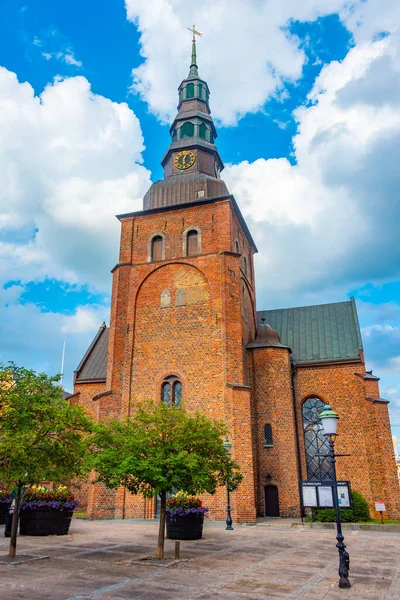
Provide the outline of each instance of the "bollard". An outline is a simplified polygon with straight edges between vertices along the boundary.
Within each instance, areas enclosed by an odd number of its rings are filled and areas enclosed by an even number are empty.
[[[175,541],[175,559],[179,559],[180,557],[180,541]]]

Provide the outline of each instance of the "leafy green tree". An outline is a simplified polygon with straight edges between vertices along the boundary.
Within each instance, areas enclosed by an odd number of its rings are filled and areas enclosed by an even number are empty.
[[[14,557],[16,553],[19,502],[22,490],[25,486],[38,483],[43,480],[61,482],[82,474],[85,470],[85,458],[93,423],[82,407],[70,405],[63,397],[62,390],[58,384],[60,376],[48,376],[10,363],[6,366],[0,364],[0,481],[11,489],[16,489],[15,504],[10,542],[9,556]]]
[[[121,421],[114,420],[107,423],[100,424],[94,437],[93,467],[98,475],[96,479],[110,489],[124,486],[133,494],[141,494],[145,497],[160,496],[161,502],[157,557],[164,558],[165,522],[166,498],[168,492],[175,490],[182,490],[191,494],[214,493],[219,485],[228,485],[231,491],[235,490],[242,479],[238,466],[227,454],[223,445],[223,437],[226,433],[226,427],[222,422],[212,421],[202,414],[189,415],[182,407],[170,407],[163,403],[156,405],[150,402],[138,405],[138,410],[132,418]]]

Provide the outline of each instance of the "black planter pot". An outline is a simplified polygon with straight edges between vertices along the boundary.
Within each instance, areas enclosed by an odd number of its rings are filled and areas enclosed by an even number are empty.
[[[7,520],[9,512],[10,507],[10,503],[8,503],[0,502],[0,525],[5,524]]]
[[[39,509],[25,510],[20,510],[20,535],[36,536],[59,535],[66,535],[68,534],[73,513],[73,511],[61,511],[47,507],[43,507]]]
[[[166,518],[167,534],[167,538],[177,540],[194,540],[201,539],[203,530],[204,516],[203,514],[191,514],[183,517],[177,516],[175,520],[170,519],[168,512]]]

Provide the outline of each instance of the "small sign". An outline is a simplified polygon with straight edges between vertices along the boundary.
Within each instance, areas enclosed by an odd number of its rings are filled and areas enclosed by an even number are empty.
[[[381,512],[386,511],[385,504],[382,502],[375,502],[375,509],[377,512]]]
[[[331,486],[322,486],[318,488],[319,504],[320,508],[331,508],[334,506],[332,488]]]

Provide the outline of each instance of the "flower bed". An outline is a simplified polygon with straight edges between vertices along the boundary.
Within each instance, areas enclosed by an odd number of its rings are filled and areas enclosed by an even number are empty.
[[[4,489],[0,489],[0,524],[4,524],[6,523],[9,512],[10,506],[12,501],[10,492],[9,491]]]
[[[202,506],[202,501],[198,498],[190,495],[184,492],[179,492],[174,496],[167,500],[166,513],[167,535],[168,539],[190,540],[201,539],[202,535],[204,518],[209,510],[208,508]]]
[[[68,533],[74,509],[79,505],[72,493],[64,486],[59,486],[53,490],[50,490],[41,486],[33,486],[24,492],[21,502],[20,509],[20,535],[65,535]]]

